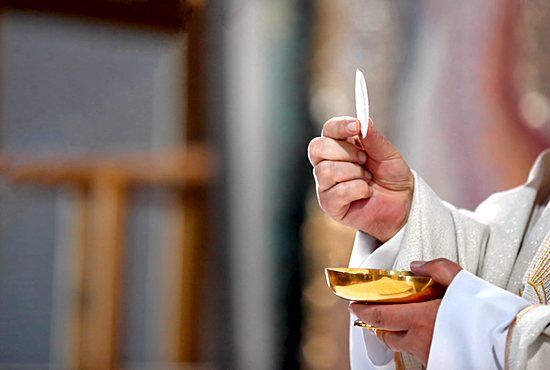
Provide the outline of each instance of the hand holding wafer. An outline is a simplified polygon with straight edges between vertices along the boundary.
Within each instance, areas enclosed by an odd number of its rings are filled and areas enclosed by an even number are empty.
[[[308,146],[308,155],[314,170],[317,194],[320,206],[329,216],[346,225],[365,232],[382,241],[388,240],[406,223],[412,198],[414,178],[407,164],[398,151],[373,124],[369,117],[362,134],[360,122],[356,117],[332,117],[324,124],[321,136],[313,139]]]

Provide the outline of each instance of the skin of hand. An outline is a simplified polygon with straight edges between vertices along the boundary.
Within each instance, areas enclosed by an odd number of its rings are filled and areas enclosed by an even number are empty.
[[[414,185],[414,177],[409,167],[399,152],[373,124],[370,119],[367,136],[364,140],[360,133],[360,122],[354,117],[336,117],[329,120],[324,124],[321,137],[314,138],[310,143],[308,149],[308,156],[313,168],[319,205],[330,217],[343,224],[362,231],[385,243],[406,224],[411,205]]]
[[[351,303],[349,307],[350,312],[366,323],[378,328],[376,332],[377,338],[394,352],[406,352],[412,355],[425,366],[427,365],[437,313],[442,299],[436,299],[430,301],[418,303],[378,305],[355,302]],[[427,262],[415,261],[411,263],[411,269],[416,275],[429,276],[437,283],[444,287],[448,287],[454,278],[462,269],[459,265],[449,260],[441,258]]]

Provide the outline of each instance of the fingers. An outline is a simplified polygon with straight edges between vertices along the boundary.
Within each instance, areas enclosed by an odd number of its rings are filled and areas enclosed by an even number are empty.
[[[355,135],[359,134],[360,130],[360,124],[357,118],[351,117],[333,117],[326,122],[323,127],[322,132],[322,136],[324,137],[341,140],[346,139]]]
[[[410,328],[412,315],[410,310],[414,309],[414,303],[406,305],[409,307],[402,307],[405,305],[371,305],[359,303],[352,303],[349,307],[350,311],[362,321],[375,327],[380,330],[401,331],[406,331]]]
[[[446,287],[450,285],[452,281],[455,277],[462,269],[459,265],[447,259],[439,258],[428,262],[422,261],[413,261],[410,265],[411,269],[416,275],[429,276],[436,282]]]
[[[356,163],[323,160],[314,167],[314,176],[316,180],[318,192],[322,192],[331,188],[336,184],[353,180],[360,180],[371,181],[372,176],[368,171]]]
[[[374,125],[371,118],[370,120],[369,127],[366,138],[359,137],[363,146],[369,157],[373,159],[378,162],[382,161],[402,157],[397,149]]]
[[[358,147],[364,147],[369,157],[379,162],[381,161],[400,157],[400,154],[396,147],[374,126],[372,119],[369,118],[369,128],[366,139],[360,138],[360,123],[356,118],[344,116],[345,117],[335,117],[328,120],[324,125],[322,131],[322,136],[328,138],[339,140],[349,140],[353,142],[353,137],[359,135],[359,139],[362,145]]]
[[[334,139],[323,137],[316,137],[310,143],[308,149],[308,155],[311,163],[314,167],[320,162],[324,160],[337,161],[354,162],[361,165],[365,163],[367,159],[367,155],[352,144],[345,141],[334,140]]]
[[[369,198],[372,194],[372,190],[365,180],[352,180],[336,184],[327,191],[318,192],[319,206],[329,215],[336,218],[343,218],[351,203],[357,200]]]
[[[410,338],[407,337],[407,331],[391,331],[377,330],[376,333],[378,339],[394,352],[400,352],[408,350],[411,347],[409,342]]]
[[[431,345],[437,313],[441,303],[441,299],[437,299],[425,302],[389,305],[374,305],[355,302],[349,305],[350,311],[365,323],[373,327],[368,329],[375,332],[379,340],[395,352],[406,352],[411,354],[423,364],[427,363]]]

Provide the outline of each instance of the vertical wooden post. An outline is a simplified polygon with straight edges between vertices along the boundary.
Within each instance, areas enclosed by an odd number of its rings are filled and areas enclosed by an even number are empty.
[[[182,194],[181,203],[184,204],[184,217],[183,228],[184,232],[182,240],[183,248],[180,258],[183,260],[182,293],[181,299],[183,300],[181,326],[182,339],[181,343],[182,353],[182,360],[186,362],[192,362],[198,360],[198,314],[199,290],[200,252],[203,247],[202,243],[205,239],[206,231],[204,225],[204,193],[198,190],[191,194]]]
[[[166,246],[165,253],[162,254],[162,261],[161,282],[159,287],[163,292],[162,316],[159,349],[161,351],[160,355],[167,361],[176,363],[181,361],[181,342],[186,340],[181,333],[182,312],[183,302],[181,298],[183,293],[183,286],[182,282],[183,268],[182,252],[184,248],[183,243],[183,236],[185,232],[183,225],[184,216],[183,205],[177,195],[170,198],[170,203],[167,210],[168,212],[167,226],[165,230],[165,239]]]
[[[82,353],[81,369],[113,369],[118,367],[119,361],[120,323],[119,316],[122,270],[121,265],[122,261],[124,230],[124,222],[126,210],[126,202],[123,182],[116,171],[106,169],[97,174],[92,181],[90,199],[92,211],[89,247],[87,251],[87,264],[85,274],[85,281],[86,291],[83,314]]]
[[[72,223],[72,228],[73,252],[72,256],[74,259],[72,266],[71,273],[73,302],[69,320],[70,339],[69,344],[70,348],[67,349],[68,357],[68,365],[72,369],[78,369],[80,366],[82,339],[82,320],[83,298],[85,293],[84,278],[85,255],[89,238],[89,212],[87,195],[87,189],[81,185],[76,187],[74,199],[75,204],[74,209],[74,219]]]

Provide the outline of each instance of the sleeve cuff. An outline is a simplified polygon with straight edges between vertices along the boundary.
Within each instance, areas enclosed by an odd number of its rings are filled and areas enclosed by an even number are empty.
[[[492,369],[503,368],[508,328],[518,312],[529,305],[529,302],[514,294],[489,283],[463,269],[455,278],[447,290],[439,308],[435,324],[427,369],[463,369],[467,368]]]
[[[381,246],[379,241],[373,237],[363,232],[358,231],[355,239],[349,264],[349,267],[365,268],[388,269],[393,268],[404,235],[405,225],[389,240]]]

